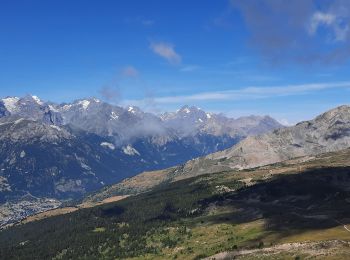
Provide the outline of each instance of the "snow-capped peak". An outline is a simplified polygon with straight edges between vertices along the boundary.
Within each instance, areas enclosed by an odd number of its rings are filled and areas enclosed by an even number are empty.
[[[127,111],[130,113],[135,114],[138,112],[139,112],[139,111],[138,107],[130,106],[129,106]]]
[[[72,104],[69,104],[65,105],[62,107],[64,111],[65,110],[69,110],[72,106]]]
[[[78,102],[78,105],[82,106],[83,109],[86,110],[90,104],[90,101],[88,100],[82,100]]]
[[[187,114],[199,111],[201,110],[200,108],[193,106],[190,107],[186,105],[187,106],[183,106],[180,110],[175,111],[178,113],[185,113]]]
[[[187,108],[186,108],[182,111],[188,114],[189,112],[190,114],[190,110]]]
[[[42,105],[43,103],[38,96],[34,95],[31,96],[32,98],[37,104]]]
[[[19,98],[17,97],[9,97],[2,99],[2,100],[7,110],[11,113],[15,111],[17,107],[17,103],[19,100]]]

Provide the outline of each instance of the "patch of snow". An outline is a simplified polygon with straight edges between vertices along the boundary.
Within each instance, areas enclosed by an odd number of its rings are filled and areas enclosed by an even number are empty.
[[[207,113],[206,114],[207,118],[210,119],[211,118],[211,114]]]
[[[37,103],[37,104],[42,105],[43,103],[38,96],[32,95],[33,100]]]
[[[203,121],[200,117],[198,120],[199,122],[203,122]]]
[[[90,101],[86,100],[82,100],[78,102],[79,103],[77,104],[82,106],[84,110],[86,110],[90,104]]]
[[[69,105],[65,105],[63,106],[63,110],[69,110],[72,106],[70,103]]]
[[[190,114],[190,110],[187,108],[186,107],[183,111],[188,114],[189,112]]]
[[[95,101],[93,102],[100,103],[100,100],[95,98],[93,100]]]
[[[24,120],[25,119],[22,118],[18,119],[15,121],[14,120],[14,124],[18,124]]]
[[[80,162],[81,167],[86,170],[90,171],[91,169],[86,163],[82,162]]]
[[[122,147],[123,152],[128,155],[132,156],[138,154],[136,155],[140,155],[140,153],[134,148],[130,145],[125,146],[127,147]]]
[[[59,127],[55,125],[50,125],[50,127],[59,131],[63,130]]]
[[[134,114],[135,112],[134,107],[130,106],[128,109],[128,113],[129,112]]]
[[[25,151],[23,149],[22,152],[20,154],[20,158],[24,158],[26,155]]]
[[[113,111],[112,111],[110,116],[111,118],[111,119],[115,120],[119,118],[119,116]]]
[[[115,146],[111,143],[106,142],[102,142],[100,145],[103,147],[106,147],[112,150],[115,150]]]
[[[49,105],[49,109],[54,112],[59,112],[56,108],[51,105]]]
[[[2,99],[3,103],[7,110],[11,113],[15,112],[17,108],[17,103],[19,100],[19,98],[17,97],[10,97]]]
[[[285,126],[292,126],[296,124],[290,122],[286,119],[282,118],[284,119],[281,119],[277,120],[279,123]]]

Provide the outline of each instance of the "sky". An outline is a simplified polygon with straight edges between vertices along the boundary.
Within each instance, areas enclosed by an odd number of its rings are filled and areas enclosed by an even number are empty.
[[[70,102],[77,99],[95,97],[120,106],[135,105],[152,112],[172,111],[184,105],[195,105],[207,111],[222,113],[232,117],[267,114],[286,124],[293,124],[302,120],[307,120],[331,108],[344,104],[349,104],[350,88],[350,1],[344,0],[261,0],[168,0],[71,1],[1,0],[0,5],[0,96],[23,96],[27,94],[38,95],[41,99],[56,102]]]

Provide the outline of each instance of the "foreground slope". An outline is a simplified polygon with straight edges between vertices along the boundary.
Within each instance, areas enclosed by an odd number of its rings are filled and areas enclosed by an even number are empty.
[[[0,232],[0,258],[5,259],[99,259],[129,258],[134,259],[162,259],[166,258],[191,259],[199,259],[215,255],[215,259],[222,259],[226,256],[247,259],[254,259],[258,256],[267,259],[275,258],[290,259],[309,257],[317,258],[346,259],[350,252],[350,204],[350,149],[311,157],[303,157],[276,164],[243,171],[231,171],[205,175],[187,179],[168,184],[149,192],[97,207],[78,210],[72,213],[48,218],[9,228]]]
[[[112,195],[133,194],[148,190],[155,186],[174,181],[200,175],[235,169],[246,169],[283,161],[302,156],[315,155],[322,153],[341,150],[350,147],[350,106],[340,106],[325,113],[310,121],[301,122],[295,126],[275,130],[269,133],[257,136],[250,136],[231,148],[203,157],[197,158],[189,161],[183,165],[155,172],[147,172],[126,180],[106,188],[88,198],[92,200],[99,200]]]

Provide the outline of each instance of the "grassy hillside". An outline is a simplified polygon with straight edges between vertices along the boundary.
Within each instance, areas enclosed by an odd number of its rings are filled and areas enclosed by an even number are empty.
[[[263,259],[270,259],[272,254],[275,258],[292,259],[301,259],[311,255],[322,258],[327,256],[331,259],[343,259],[350,251],[350,233],[346,228],[350,229],[350,182],[350,149],[341,152],[327,154],[313,158],[303,158],[247,171],[227,172],[201,176],[161,185],[154,190],[118,201],[91,208],[80,209],[74,212],[47,218],[10,228],[0,233],[0,259],[164,259],[200,259],[217,254],[216,259],[235,256],[244,259],[253,259],[258,255]]]

